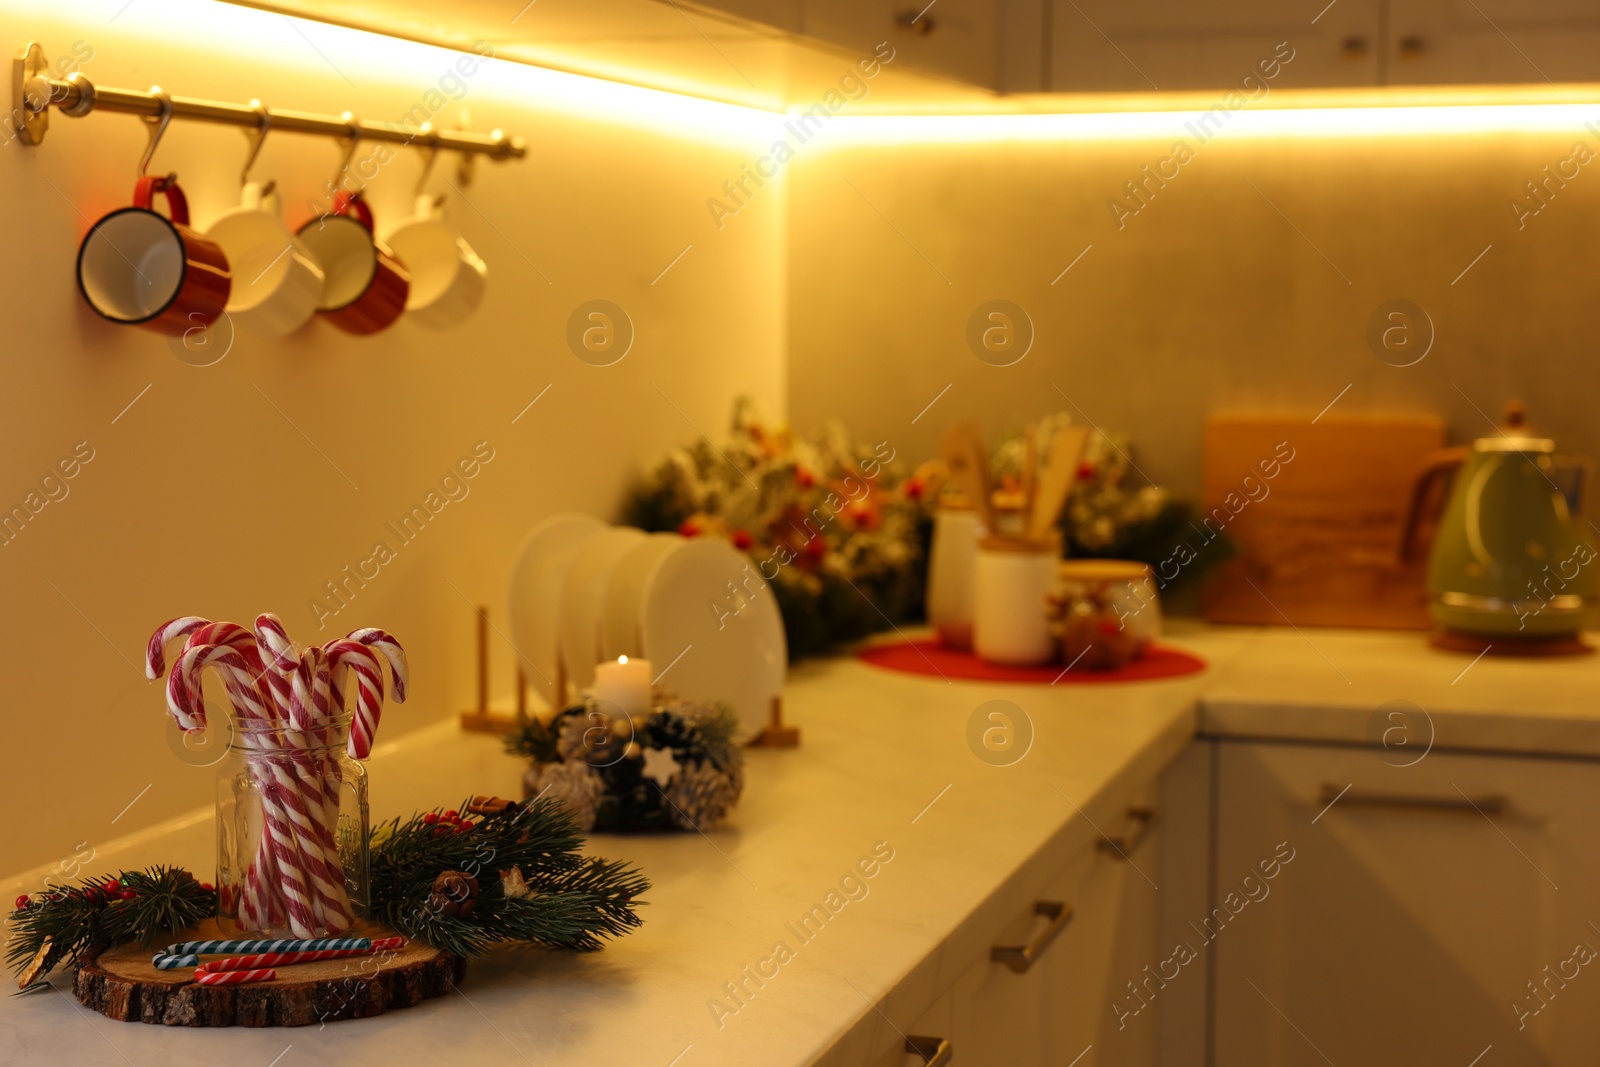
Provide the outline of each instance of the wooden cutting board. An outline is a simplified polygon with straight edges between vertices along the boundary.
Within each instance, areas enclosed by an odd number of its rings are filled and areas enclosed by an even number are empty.
[[[1336,626],[1428,629],[1423,561],[1401,564],[1398,545],[1416,480],[1430,454],[1444,445],[1443,420],[1424,415],[1323,416],[1315,422],[1310,414],[1223,414],[1208,419],[1204,446],[1203,530],[1224,529],[1238,552],[1211,577],[1204,601],[1204,617],[1215,622],[1308,626]]]

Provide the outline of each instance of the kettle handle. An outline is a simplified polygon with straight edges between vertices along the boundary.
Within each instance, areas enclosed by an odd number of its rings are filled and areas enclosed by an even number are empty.
[[[1427,546],[1418,544],[1420,530],[1434,530],[1447,498],[1450,482],[1468,455],[1468,448],[1458,446],[1434,451],[1425,461],[1416,480],[1398,545],[1398,558],[1401,563],[1408,564],[1418,560]]]

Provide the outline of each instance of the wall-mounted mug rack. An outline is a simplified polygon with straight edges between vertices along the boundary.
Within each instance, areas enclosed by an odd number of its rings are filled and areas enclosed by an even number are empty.
[[[294,132],[329,136],[347,141],[376,141],[461,152],[469,159],[480,154],[495,160],[525,157],[526,148],[522,140],[497,130],[488,135],[462,131],[435,131],[428,123],[416,128],[403,123],[359,120],[347,113],[337,116],[267,108],[257,103],[237,104],[171,96],[154,87],[149,91],[98,87],[79,71],[62,78],[54,77],[41,45],[33,41],[18,51],[13,64],[13,125],[23,143],[41,145],[48,129],[50,108],[75,119],[96,110],[132,114],[163,126],[174,118],[241,127],[252,132]]]

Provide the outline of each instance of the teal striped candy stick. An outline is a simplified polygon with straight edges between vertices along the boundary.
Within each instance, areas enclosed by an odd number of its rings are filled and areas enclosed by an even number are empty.
[[[353,938],[237,940],[214,940],[182,942],[169,945],[153,957],[152,963],[156,968],[165,970],[200,965],[200,956],[221,954],[228,955],[250,954],[266,952],[289,952],[331,950],[370,950],[372,942],[368,937]]]

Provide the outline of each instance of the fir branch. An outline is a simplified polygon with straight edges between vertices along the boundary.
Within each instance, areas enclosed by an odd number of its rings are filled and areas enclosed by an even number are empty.
[[[11,912],[8,924],[13,932],[5,954],[8,966],[20,973],[48,940],[50,945],[42,975],[61,963],[77,964],[81,956],[93,948],[137,942],[152,946],[160,936],[193,927],[216,914],[217,898],[215,891],[202,885],[185,869],[157,865],[146,870],[124,871],[84,881],[78,888],[50,890]]]
[[[458,956],[480,956],[502,942],[529,942],[582,951],[599,949],[604,939],[622,934],[642,923],[636,911],[650,882],[639,872],[620,863],[585,857],[578,851],[584,839],[557,800],[541,799],[485,816],[467,832],[456,832],[446,824],[419,814],[403,824],[396,820],[379,829],[372,853],[372,919]],[[479,895],[470,913],[448,916],[431,901],[433,881],[444,871],[461,871],[479,880]],[[531,891],[528,897],[507,898],[499,873],[518,868]]]

